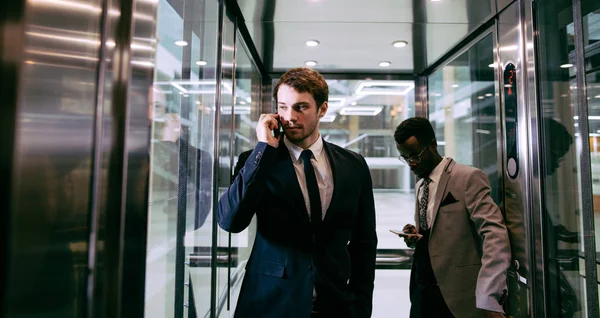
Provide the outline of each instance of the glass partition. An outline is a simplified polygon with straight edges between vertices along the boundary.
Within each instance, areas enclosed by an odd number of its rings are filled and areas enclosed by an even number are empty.
[[[231,179],[233,179],[242,166],[242,162],[238,162],[240,154],[252,150],[258,141],[256,135],[255,128],[260,115],[261,87],[261,77],[247,50],[239,31],[236,36],[235,49],[234,92],[222,109],[221,118],[223,125],[226,121],[230,130],[223,129],[221,138],[226,138],[231,141],[231,150],[226,159],[232,158],[232,169],[228,170],[227,180],[223,179],[221,183],[221,191],[225,191]],[[229,278],[218,285],[229,286],[227,291],[228,299],[222,297],[219,301],[223,307],[219,316],[227,317],[234,312],[237,301],[246,264],[250,255],[256,231],[256,218],[254,218],[248,228],[240,233],[229,234],[218,228],[222,238],[230,236],[229,266],[219,269],[224,273],[219,276],[223,279]]]
[[[492,187],[492,196],[496,202],[500,202],[500,182],[498,173],[501,169],[498,134],[500,130],[499,123],[494,70],[493,43],[492,34],[488,34],[442,68],[432,74],[429,78],[429,118],[435,130],[438,146],[438,150],[442,156],[450,157],[463,164],[474,166],[483,170],[489,176]]]
[[[584,68],[587,90],[587,103],[588,117],[587,122],[589,133],[589,141],[591,165],[592,183],[592,193],[593,217],[591,217],[595,229],[599,229],[600,219],[600,2],[592,0],[581,0],[582,13],[583,41],[585,66]],[[600,269],[600,231],[596,230],[594,232],[595,251],[596,277]],[[600,295],[600,282],[598,285]],[[579,121],[583,125],[583,121]]]
[[[544,248],[545,273],[547,282],[547,316],[578,317],[587,317],[585,310],[586,294],[583,262],[578,257],[584,253],[583,235],[582,190],[580,184],[580,146],[576,146],[582,141],[576,133],[578,129],[578,112],[576,74],[575,69],[573,3],[565,0],[559,4],[554,1],[541,1],[537,7],[537,31],[540,35],[538,39],[537,60],[540,109],[541,144],[544,151],[540,156],[542,161],[543,211],[545,231]]]
[[[158,4],[156,57],[155,55],[155,80],[153,90],[153,108],[149,213],[146,279],[146,317],[183,317],[184,312],[203,316],[211,309],[211,271],[213,174],[214,130],[214,111],[216,107],[216,63],[218,20],[218,1],[187,0],[178,2],[160,0]]]

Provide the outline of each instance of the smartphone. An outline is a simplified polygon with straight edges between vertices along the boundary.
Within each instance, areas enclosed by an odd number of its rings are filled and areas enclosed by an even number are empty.
[[[416,233],[405,233],[400,230],[388,230],[391,232],[402,237],[409,237],[407,236],[411,235]]]
[[[283,130],[283,127],[281,122],[279,118],[277,118],[278,126],[276,129],[272,130],[273,134],[273,135],[275,138],[279,138],[280,135]]]

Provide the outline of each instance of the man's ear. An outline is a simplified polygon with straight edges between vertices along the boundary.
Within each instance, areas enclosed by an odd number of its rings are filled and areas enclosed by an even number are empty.
[[[318,110],[319,114],[319,118],[320,118],[324,117],[327,112],[328,108],[328,103],[326,100],[319,108]]]
[[[431,146],[435,149],[437,149],[438,143],[437,145],[437,140],[435,139],[434,138],[430,144],[430,146]]]

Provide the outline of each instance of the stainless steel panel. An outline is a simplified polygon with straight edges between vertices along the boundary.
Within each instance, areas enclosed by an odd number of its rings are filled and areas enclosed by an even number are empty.
[[[78,1],[32,0],[20,3],[24,9],[23,15],[11,16],[10,35],[2,46],[2,79],[6,76],[6,66],[19,72],[12,89],[19,99],[8,108],[17,110],[15,116],[7,119],[16,124],[13,132],[7,132],[6,136],[14,135],[14,149],[6,149],[14,156],[14,165],[3,161],[3,171],[12,171],[10,206],[5,209],[11,231],[7,239],[9,245],[6,296],[1,300],[6,306],[0,315],[5,317],[40,316],[48,317],[141,316],[139,309],[143,301],[143,263],[145,247],[145,223],[147,183],[148,101],[149,80],[153,75],[144,62],[130,68],[130,61],[138,55],[131,52],[132,27],[135,22],[136,34],[143,38],[144,30],[153,25],[154,2],[142,1],[134,8],[130,2],[82,0]]]
[[[527,133],[529,137],[529,146],[530,152],[528,158],[529,173],[525,176],[529,181],[529,201],[527,207],[530,211],[527,231],[529,239],[529,267],[533,269],[529,271],[529,285],[531,289],[532,297],[531,313],[533,317],[547,317],[546,306],[547,297],[545,292],[546,288],[545,276],[543,272],[544,264],[543,226],[542,211],[543,204],[542,191],[542,179],[540,131],[540,106],[538,102],[536,70],[536,55],[534,43],[535,30],[533,20],[533,1],[522,1],[520,4],[522,12],[521,24],[524,43],[524,59],[522,65],[526,78],[523,78],[525,85],[527,112],[526,117],[529,123]],[[502,1],[498,3],[500,7]]]
[[[509,272],[509,285],[508,314],[518,317],[526,317],[530,316],[531,283],[530,278],[530,238],[528,204],[531,200],[529,188],[531,169],[528,162],[531,156],[529,144],[529,127],[527,119],[528,112],[527,101],[527,75],[523,62],[524,52],[520,11],[519,3],[514,3],[499,15],[497,24],[498,32],[498,44],[496,48],[499,59],[494,66],[498,69],[501,84],[500,97],[502,102],[504,129],[504,169],[503,173],[504,183],[504,206],[506,222],[511,242],[513,265]]]
[[[79,317],[84,315],[86,288],[87,260],[93,149],[94,116],[96,100],[96,88],[99,63],[98,49],[100,44],[102,4],[101,0],[81,1],[12,1],[24,7],[23,15],[12,16],[9,21],[2,21],[3,36],[2,54],[3,72],[5,66],[18,71],[18,77],[13,79],[16,85],[12,87],[17,95],[15,117],[9,119],[15,123],[15,130],[7,134],[14,136],[13,166],[2,166],[13,174],[10,186],[11,206],[1,210],[8,215],[8,226],[11,231],[8,238],[7,273],[6,294],[2,301],[5,306],[0,316],[6,317],[42,315],[46,317]]]

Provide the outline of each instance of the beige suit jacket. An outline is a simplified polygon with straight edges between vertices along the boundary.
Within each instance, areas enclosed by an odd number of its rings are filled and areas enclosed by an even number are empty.
[[[486,174],[479,169],[457,163],[449,158],[435,194],[429,245],[431,264],[444,299],[455,317],[483,317],[481,309],[503,312],[502,305],[507,290],[506,275],[511,259],[511,252],[508,234],[501,211],[490,196],[490,185]],[[418,202],[415,211],[415,222],[418,231]]]

